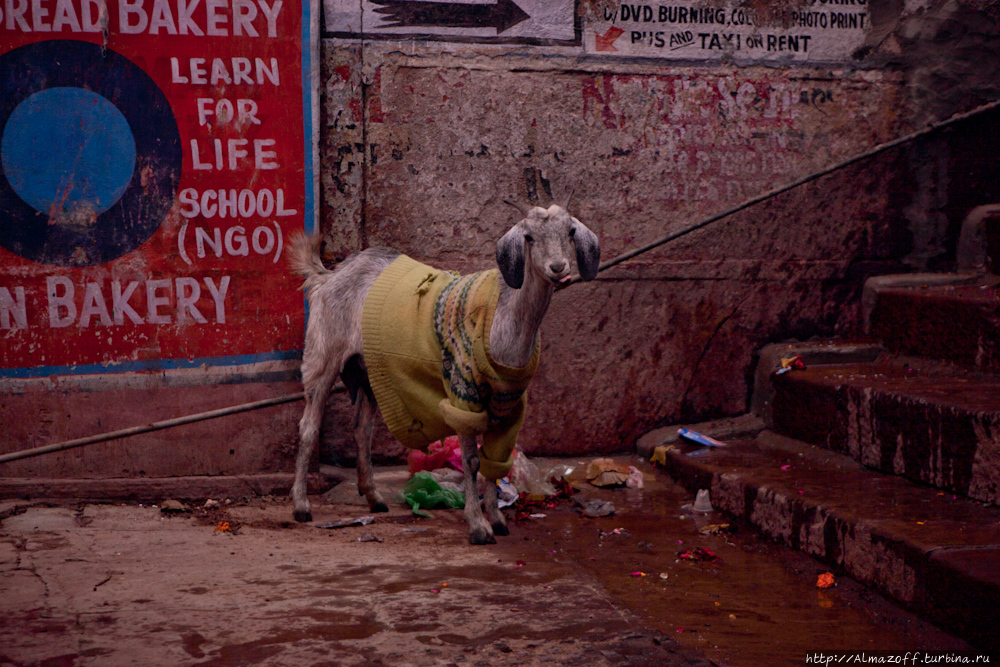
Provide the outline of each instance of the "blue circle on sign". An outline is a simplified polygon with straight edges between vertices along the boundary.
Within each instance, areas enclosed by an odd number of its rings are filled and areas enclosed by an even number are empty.
[[[72,215],[98,215],[110,209],[121,197],[129,186],[135,170],[136,158],[135,142],[128,122],[118,108],[103,96],[81,88],[55,87],[38,92],[24,99],[9,116],[0,141],[3,168],[12,188],[21,199],[37,211],[49,215],[57,211]]]
[[[173,206],[181,175],[182,157],[180,134],[170,103],[158,85],[143,69],[118,53],[94,43],[59,39],[32,43],[0,54],[0,210],[0,248],[40,264],[78,267],[105,264],[137,249],[156,233]]]

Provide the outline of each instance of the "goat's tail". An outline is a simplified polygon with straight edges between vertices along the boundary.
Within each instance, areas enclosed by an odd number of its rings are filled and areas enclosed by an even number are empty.
[[[320,249],[322,238],[318,232],[310,235],[299,233],[291,237],[288,244],[288,262],[292,272],[305,278],[302,288],[307,290],[317,283],[320,278],[332,272],[323,265],[320,254]]]

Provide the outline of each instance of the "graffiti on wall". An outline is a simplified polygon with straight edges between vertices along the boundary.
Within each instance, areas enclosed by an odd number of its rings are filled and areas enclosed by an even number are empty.
[[[841,156],[866,147],[871,132],[877,130],[868,119],[877,116],[878,100],[866,96],[857,87],[819,78],[809,78],[783,69],[761,73],[676,73],[653,76],[599,75],[584,77],[582,88],[582,114],[586,124],[586,135],[611,147],[606,158],[628,173],[636,190],[652,192],[667,211],[682,208],[689,213],[712,213],[794,180],[803,173],[829,165]]]
[[[9,0],[0,9],[0,157],[0,338],[4,342],[0,377],[241,363],[292,356],[301,345],[303,306],[296,282],[288,276],[282,253],[289,234],[310,223],[312,208],[310,81],[302,82],[308,69],[309,5],[289,0]]]
[[[722,60],[726,59],[834,62],[849,60],[864,43],[869,27],[867,0],[807,0],[801,3],[775,3],[757,10],[737,1],[710,3],[692,1],[644,3],[640,2],[601,2],[586,23],[583,38],[585,51],[598,55],[673,59]]]

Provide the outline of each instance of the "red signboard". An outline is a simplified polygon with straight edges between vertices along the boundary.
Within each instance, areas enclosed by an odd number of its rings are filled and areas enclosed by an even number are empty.
[[[5,0],[0,7],[0,112],[2,171],[0,184],[0,378],[240,363],[295,357],[303,336],[303,302],[297,279],[288,274],[284,254],[289,235],[310,226],[314,209],[310,0],[305,0],[244,0]]]

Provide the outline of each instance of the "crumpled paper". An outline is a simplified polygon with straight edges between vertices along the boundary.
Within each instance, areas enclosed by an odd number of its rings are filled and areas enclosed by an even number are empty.
[[[599,458],[592,461],[588,466],[586,475],[589,482],[595,486],[601,487],[614,486],[619,486],[625,484],[631,473],[630,466],[618,463],[609,458]]]

